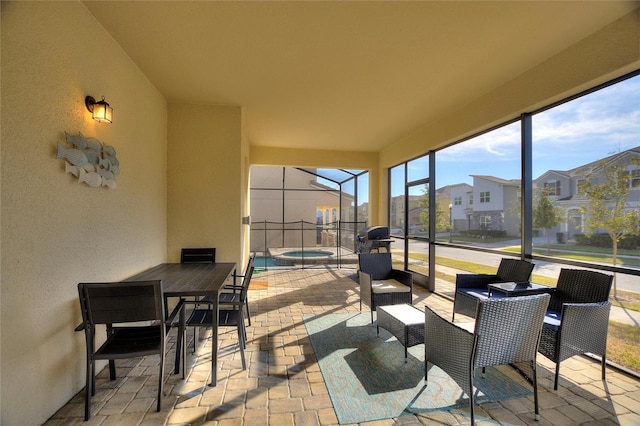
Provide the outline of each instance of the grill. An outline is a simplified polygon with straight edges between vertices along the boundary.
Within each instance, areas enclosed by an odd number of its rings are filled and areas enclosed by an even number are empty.
[[[367,228],[361,229],[356,237],[357,247],[357,253],[369,253],[374,250],[379,252],[380,248],[384,248],[386,252],[390,252],[390,243],[394,241],[389,238],[389,228],[385,226],[374,226]]]

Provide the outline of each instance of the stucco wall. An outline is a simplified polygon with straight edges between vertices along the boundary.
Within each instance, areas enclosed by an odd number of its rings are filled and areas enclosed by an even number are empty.
[[[445,146],[463,138],[519,117],[522,113],[530,112],[640,68],[640,9],[635,11],[605,27],[551,58],[502,86],[489,91],[479,99],[469,99],[468,105],[452,114],[445,115],[425,125],[403,138],[390,144],[380,152],[380,181],[379,188],[381,201],[386,199],[387,169],[399,163],[425,154],[430,150]],[[384,202],[379,204],[379,217],[385,220],[388,215],[388,206]],[[473,70],[469,70],[469,78],[473,78]]]
[[[166,101],[80,2],[3,2],[1,6],[2,31],[1,202],[1,384],[1,423],[8,426],[41,424],[84,386],[84,335],[73,330],[81,320],[76,283],[86,281],[120,280],[166,259]],[[121,170],[115,190],[90,187],[64,171],[64,161],[56,159],[56,143],[64,140],[64,131],[96,138],[116,148]],[[104,96],[114,109],[114,124],[96,123],[84,106],[85,95]]]
[[[216,247],[216,260],[242,264],[243,254],[242,228],[241,221],[246,194],[246,179],[241,175],[245,169],[242,163],[243,153],[241,111],[240,107],[170,103],[168,118],[168,257],[170,261],[179,261],[181,247]]]

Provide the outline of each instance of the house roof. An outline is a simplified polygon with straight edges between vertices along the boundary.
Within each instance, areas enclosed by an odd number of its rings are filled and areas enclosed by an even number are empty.
[[[522,180],[518,179],[503,179],[498,177],[487,175],[469,175],[474,178],[478,178],[493,182],[501,185],[516,186],[520,186]]]
[[[536,182],[542,180],[551,174],[555,174],[570,178],[583,177],[598,171],[599,169],[608,165],[613,162],[617,162],[631,156],[634,157],[640,156],[640,147],[634,147],[634,148],[613,154],[604,158],[564,171],[558,170],[549,170],[545,172],[533,181]]]
[[[540,64],[638,7],[635,1],[508,2],[464,1],[375,2],[301,1],[249,2],[203,1],[92,1],[84,1],[86,7],[169,102],[242,106],[244,126],[250,144],[254,146],[376,152],[443,115],[457,110]]]

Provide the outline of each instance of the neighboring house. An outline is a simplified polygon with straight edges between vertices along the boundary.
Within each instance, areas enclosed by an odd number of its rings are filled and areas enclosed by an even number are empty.
[[[321,231],[328,229],[335,231],[337,221],[345,217],[353,217],[353,212],[340,212],[340,200],[342,196],[343,205],[352,208],[354,196],[319,183],[314,175],[295,168],[286,168],[286,188],[283,190],[283,174],[282,167],[259,167],[251,167],[251,186],[250,211],[252,226],[250,251],[263,251],[265,247],[284,247],[314,246],[322,242]],[[304,221],[304,234],[301,239],[301,221]],[[259,226],[260,222],[270,222],[265,226]],[[266,227],[269,231],[265,232]]]
[[[470,229],[470,222],[469,217],[472,216],[473,208],[473,187],[466,183],[458,183],[460,184],[448,185],[450,192],[451,217],[453,228],[453,233]]]
[[[564,233],[568,240],[576,234],[584,233],[584,214],[581,208],[588,205],[588,201],[584,195],[580,193],[581,183],[588,179],[595,184],[603,182],[602,170],[615,165],[621,165],[626,168],[629,176],[629,193],[627,199],[627,209],[636,209],[640,208],[640,147],[636,147],[566,171],[550,170],[544,173],[533,182],[535,190],[544,190],[554,201],[554,205],[562,208],[566,213],[567,221],[550,230],[552,236],[559,232]]]
[[[477,229],[496,230],[505,231],[510,236],[520,236],[520,215],[521,183],[519,179],[502,179],[497,177],[482,175],[471,175],[473,179],[472,197],[469,202],[471,208],[467,210],[468,229],[472,230]]]

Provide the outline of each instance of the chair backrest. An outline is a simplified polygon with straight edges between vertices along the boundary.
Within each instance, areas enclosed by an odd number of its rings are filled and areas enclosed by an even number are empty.
[[[78,283],[78,290],[82,314],[85,325],[92,326],[96,324],[112,324],[143,321],[164,321],[164,300],[161,280],[150,281],[115,282],[105,283]]]
[[[249,270],[249,269],[254,267],[255,255],[253,254],[251,254],[247,263],[247,265],[245,269],[245,275]]]
[[[506,298],[491,298],[479,301],[474,332],[475,338],[475,346],[473,363],[474,367],[481,367],[533,360],[536,356],[545,314],[550,298],[548,294]]]
[[[502,282],[529,282],[534,265],[530,262],[516,259],[509,259],[503,258],[500,263],[497,273],[497,275]]]
[[[371,280],[379,280],[386,279],[392,271],[392,262],[391,253],[386,253],[361,253],[358,255],[359,261],[359,269],[371,275]]]
[[[574,269],[568,269],[562,268],[560,272],[555,291],[552,296],[549,308],[556,311],[561,311],[563,303],[593,303],[604,302],[608,300],[612,284],[613,276],[593,271]]]
[[[216,248],[183,248],[181,251],[181,263],[215,263]]]
[[[240,293],[240,303],[244,303],[247,297],[247,294],[250,283],[254,269],[253,265],[250,265],[246,271],[243,279],[242,286]]]

